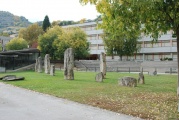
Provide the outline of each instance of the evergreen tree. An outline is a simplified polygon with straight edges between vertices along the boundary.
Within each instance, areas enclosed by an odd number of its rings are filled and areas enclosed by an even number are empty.
[[[42,26],[44,31],[46,32],[47,28],[51,26],[49,19],[50,18],[46,15],[44,19],[43,24]]]

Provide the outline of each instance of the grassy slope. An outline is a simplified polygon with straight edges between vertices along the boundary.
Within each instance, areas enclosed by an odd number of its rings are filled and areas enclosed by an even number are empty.
[[[131,88],[118,86],[118,81],[117,79],[123,76],[132,76],[138,78],[138,74],[116,73],[115,72],[111,73],[107,73],[107,79],[105,79],[103,83],[99,83],[95,82],[94,78],[97,73],[91,72],[75,72],[75,80],[71,81],[65,80],[63,78],[63,71],[57,71],[55,76],[51,76],[44,73],[36,73],[32,71],[28,71],[26,72],[22,72],[10,73],[19,76],[24,76],[26,80],[22,81],[10,82],[5,82],[10,84],[40,92],[45,93],[59,97],[64,98],[82,103],[100,107],[106,109],[121,113],[128,114],[139,117],[147,119],[163,119],[161,120],[179,118],[179,114],[177,112],[177,98],[176,94],[177,80],[177,75],[163,75],[153,76],[145,75],[145,79],[146,85],[139,85],[135,88]],[[0,74],[0,77],[4,75],[6,74]]]

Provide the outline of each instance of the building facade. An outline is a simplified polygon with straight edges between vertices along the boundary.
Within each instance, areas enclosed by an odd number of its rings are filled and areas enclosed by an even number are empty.
[[[0,47],[1,51],[5,51],[7,49],[5,47],[8,42],[12,39],[12,37],[8,37],[0,36],[0,44],[2,48],[1,49]]]
[[[168,31],[167,34],[162,35],[158,40],[157,42],[152,44],[151,39],[149,36],[141,35],[141,37],[138,41],[138,45],[139,44],[141,48],[138,52],[133,55],[135,56],[123,56],[122,60],[126,60],[143,61],[158,61],[169,58],[172,60],[176,61],[177,59],[177,43],[176,38],[173,38],[172,35],[172,31]],[[91,59],[99,59],[99,56],[101,52],[102,52],[106,53],[105,48],[102,38],[103,30],[101,29],[97,29],[97,23],[95,22],[88,22],[90,23],[77,24],[65,26],[63,26],[63,28],[72,27],[79,27],[86,32],[88,41],[90,44],[89,48],[90,50]],[[119,60],[119,56],[114,56],[114,59]],[[107,56],[107,59],[112,59],[112,57],[111,56]],[[99,23],[101,23],[100,21]]]

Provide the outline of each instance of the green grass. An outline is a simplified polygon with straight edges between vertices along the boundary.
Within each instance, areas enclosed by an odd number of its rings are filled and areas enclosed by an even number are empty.
[[[118,78],[125,76],[132,76],[138,79],[138,74],[132,74],[111,72],[107,73],[107,79],[102,83],[95,82],[95,78],[96,72],[79,72],[75,71],[75,80],[69,81],[71,80],[63,80],[63,71],[56,71],[56,76],[51,76],[47,74],[43,73],[38,73],[31,71],[23,71],[25,72],[8,73],[0,74],[0,77],[9,74],[20,76],[24,76],[26,80],[22,81],[18,81],[4,82],[5,83],[10,84],[32,90],[71,100],[81,103],[91,105],[117,112],[140,117],[146,119],[153,119],[162,120],[175,119],[179,118],[179,115],[177,111],[177,96],[176,92],[177,84],[177,75],[160,75],[154,76],[144,75],[146,84],[142,85],[138,84],[138,86],[134,88],[124,87],[118,85]]]

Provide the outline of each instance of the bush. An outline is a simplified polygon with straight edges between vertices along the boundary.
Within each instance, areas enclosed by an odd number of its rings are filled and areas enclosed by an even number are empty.
[[[10,40],[10,42],[6,44],[6,50],[20,50],[26,48],[28,48],[28,44],[27,41],[26,41],[22,38],[12,38],[14,39]]]
[[[172,61],[174,59],[172,58],[168,58],[168,61]]]

